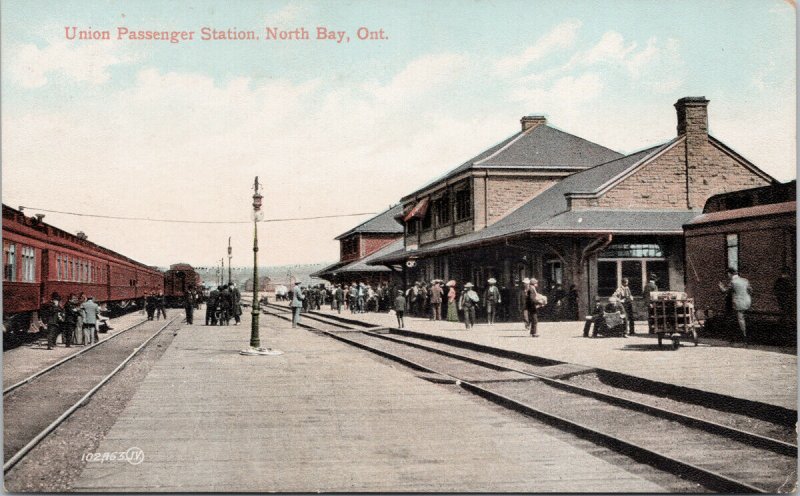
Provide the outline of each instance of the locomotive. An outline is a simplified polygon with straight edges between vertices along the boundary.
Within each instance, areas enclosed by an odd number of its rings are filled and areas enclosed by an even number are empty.
[[[75,235],[43,222],[43,215],[28,217],[22,211],[3,205],[2,231],[3,235],[3,341],[4,349],[36,335],[38,330],[34,315],[53,292],[58,292],[64,300],[71,294],[92,296],[110,312],[143,307],[145,293],[165,291],[165,275],[156,267],[148,266],[87,240],[83,232]],[[189,264],[175,264],[168,273],[171,280],[178,279],[197,282],[197,275]],[[174,298],[187,287],[172,284],[165,296]]]

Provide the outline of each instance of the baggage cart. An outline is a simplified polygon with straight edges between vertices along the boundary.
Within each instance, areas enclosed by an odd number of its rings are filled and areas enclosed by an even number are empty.
[[[648,309],[648,322],[650,327],[657,334],[659,347],[663,346],[662,343],[665,338],[672,340],[673,349],[678,349],[680,345],[680,339],[691,336],[696,347],[698,343],[698,329],[701,325],[696,318],[693,298],[688,298],[684,292],[668,291],[657,291],[650,294],[651,300]]]

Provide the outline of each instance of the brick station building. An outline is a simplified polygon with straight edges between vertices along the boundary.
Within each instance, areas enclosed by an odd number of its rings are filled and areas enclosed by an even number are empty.
[[[703,97],[687,97],[677,101],[677,135],[664,143],[625,155],[551,127],[542,116],[522,117],[519,132],[402,199],[405,246],[389,254],[374,258],[368,263],[404,266],[406,283],[437,278],[458,280],[459,286],[470,280],[482,291],[488,278],[495,277],[506,296],[507,314],[516,320],[520,313],[518,297],[523,277],[536,277],[545,292],[559,284],[564,291],[574,285],[578,298],[578,308],[566,316],[563,312],[553,316],[570,320],[586,314],[597,298],[610,296],[624,277],[629,278],[633,294],[640,299],[647,274],[655,273],[660,290],[684,290],[683,225],[699,214],[710,195],[772,184],[774,179],[708,133],[708,101]]]
[[[403,248],[403,237],[404,227],[398,220],[402,213],[402,205],[398,204],[334,238],[340,242],[340,257],[339,261],[312,274],[311,277],[317,277],[335,283],[349,284],[355,282],[365,282],[373,285],[392,282],[400,283],[400,274],[395,268],[379,265],[367,265],[372,260]]]

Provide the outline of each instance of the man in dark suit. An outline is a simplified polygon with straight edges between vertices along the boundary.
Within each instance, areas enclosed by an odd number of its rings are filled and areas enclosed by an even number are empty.
[[[188,325],[193,325],[193,314],[196,298],[196,296],[193,289],[190,289],[184,293],[184,305],[186,317],[186,321]]]
[[[215,312],[219,299],[219,292],[217,288],[214,288],[210,291],[208,299],[206,303],[206,325],[217,325],[216,319]]]
[[[47,331],[47,349],[50,350],[56,346],[56,340],[58,335],[61,331],[61,326],[64,321],[64,315],[63,310],[60,305],[60,295],[54,291],[51,296],[51,300],[43,305],[40,310],[40,319],[43,323]]]

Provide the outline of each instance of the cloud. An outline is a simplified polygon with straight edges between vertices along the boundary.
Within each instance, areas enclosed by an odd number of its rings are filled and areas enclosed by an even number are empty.
[[[272,26],[283,27],[292,24],[298,24],[311,13],[311,7],[307,4],[303,4],[293,1],[285,5],[274,13],[271,13],[266,16],[266,22],[268,26]]]
[[[488,146],[516,127],[495,118],[471,119],[469,109],[442,95],[452,94],[451,84],[463,84],[454,74],[468,74],[469,58],[456,54],[430,54],[411,61],[383,83],[349,85],[315,79],[297,82],[286,79],[257,80],[238,78],[221,82],[205,75],[147,68],[139,71],[128,89],[110,89],[106,98],[68,101],[57,111],[42,109],[3,115],[4,196],[21,204],[60,205],[75,211],[96,212],[100,206],[105,214],[212,220],[247,220],[253,175],[259,175],[265,186],[265,206],[267,217],[292,217],[382,210],[425,178],[433,177],[463,161],[477,147]],[[128,223],[109,224],[87,219],[52,219],[67,230],[84,230],[96,241],[114,243],[110,247],[149,263],[166,264],[181,260],[209,264],[218,256],[217,238],[234,236],[234,253],[245,253],[253,226],[140,225]],[[346,217],[323,222],[268,224],[259,234],[266,263],[332,260],[339,251],[333,238],[360,220]],[[63,187],[65,178],[73,176],[98,187],[77,190]],[[285,250],[287,240],[299,240],[297,249]]]
[[[462,54],[446,53],[425,55],[412,61],[407,65],[385,85],[376,82],[368,83],[364,87],[374,98],[384,103],[394,103],[403,102],[410,98],[415,98],[427,93],[434,93],[447,86],[456,84],[460,81],[463,71],[471,65],[468,57]]]
[[[46,85],[51,78],[62,78],[72,82],[84,83],[95,85],[106,83],[111,77],[109,69],[116,65],[133,62],[136,58],[133,54],[122,49],[120,44],[113,41],[80,43],[80,41],[62,41],[53,41],[42,49],[33,44],[22,44],[11,48],[9,57],[10,61],[8,67],[12,81],[25,88],[38,88]]]
[[[548,32],[538,39],[535,43],[518,54],[502,58],[496,63],[496,68],[499,73],[515,72],[523,69],[531,63],[535,61],[540,60],[555,51],[572,47],[576,39],[578,31],[582,25],[581,21],[577,20],[569,20],[557,25]]]

